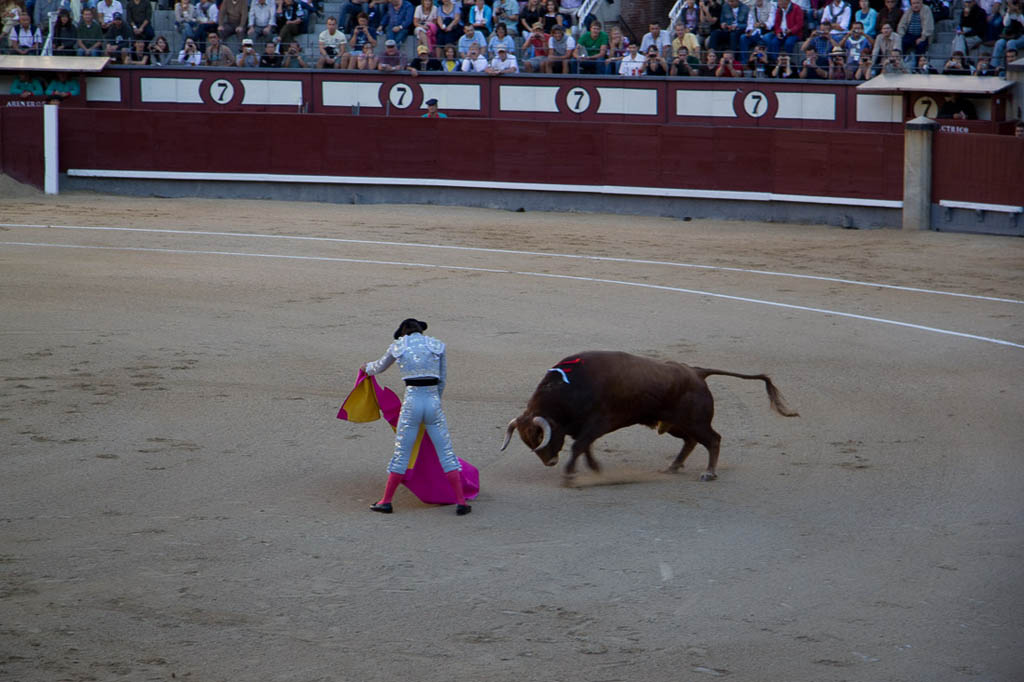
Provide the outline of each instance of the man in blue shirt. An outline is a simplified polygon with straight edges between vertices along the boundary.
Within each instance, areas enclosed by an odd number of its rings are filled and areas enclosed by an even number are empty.
[[[392,0],[381,22],[378,33],[384,36],[386,40],[393,40],[400,49],[409,33],[413,24],[414,8],[408,0]]]

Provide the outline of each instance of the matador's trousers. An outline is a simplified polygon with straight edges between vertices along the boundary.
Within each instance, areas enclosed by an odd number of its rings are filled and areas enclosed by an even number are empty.
[[[387,469],[390,473],[404,474],[409,465],[410,456],[418,434],[420,424],[424,423],[426,431],[434,445],[444,472],[461,470],[461,466],[453,451],[451,439],[437,386],[406,386],[405,392],[396,430],[395,450]]]

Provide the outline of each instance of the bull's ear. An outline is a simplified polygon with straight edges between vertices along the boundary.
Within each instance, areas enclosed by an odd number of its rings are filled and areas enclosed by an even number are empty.
[[[504,440],[501,446],[500,451],[504,451],[508,445],[513,434],[516,430],[519,418],[513,418],[508,424]]]

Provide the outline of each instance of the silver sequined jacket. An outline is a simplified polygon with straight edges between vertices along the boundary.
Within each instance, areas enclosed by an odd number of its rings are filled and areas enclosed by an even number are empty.
[[[387,370],[397,359],[403,379],[422,378],[439,378],[438,390],[439,394],[443,392],[446,381],[446,367],[445,344],[438,339],[418,333],[403,336],[390,345],[385,355],[378,360],[367,364],[365,372],[369,375],[375,375]]]

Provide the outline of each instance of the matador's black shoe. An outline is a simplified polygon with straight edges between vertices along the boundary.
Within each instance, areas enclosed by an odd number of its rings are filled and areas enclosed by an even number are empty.
[[[381,502],[373,504],[370,508],[371,511],[388,514],[390,514],[393,512],[392,503],[379,503]]]
[[[471,513],[472,507],[469,505],[460,505],[462,504],[456,506],[456,514],[460,516],[465,515]]]

